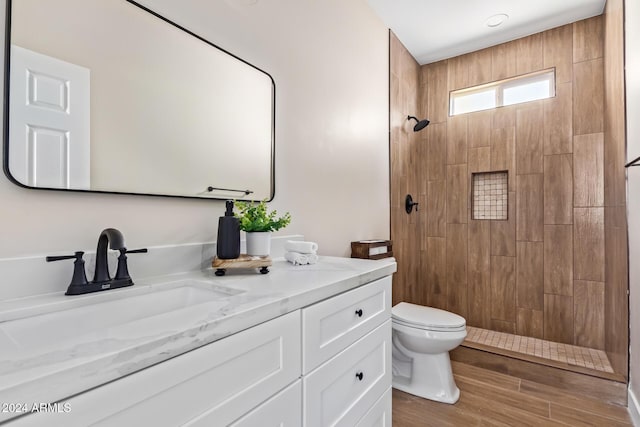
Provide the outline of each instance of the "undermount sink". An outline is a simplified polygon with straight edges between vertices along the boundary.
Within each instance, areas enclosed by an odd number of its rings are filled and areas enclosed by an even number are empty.
[[[103,339],[110,339],[110,330],[128,328],[157,316],[165,316],[203,304],[207,304],[207,310],[215,310],[228,305],[228,298],[244,292],[202,281],[192,280],[183,280],[156,285],[135,287],[116,291],[108,291],[99,295],[93,295],[72,308],[54,308],[50,311],[40,314],[0,323],[0,340],[18,350],[26,350],[58,344],[72,339],[81,341],[82,337],[90,334]]]

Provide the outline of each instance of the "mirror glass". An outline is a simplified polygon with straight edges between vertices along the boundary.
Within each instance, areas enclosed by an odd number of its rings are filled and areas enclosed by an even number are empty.
[[[26,187],[222,199],[234,198],[252,200],[272,199],[274,192],[274,111],[275,85],[268,74],[131,1],[122,0],[11,0],[7,26],[10,30],[5,95],[10,97],[5,114],[4,170],[11,181]]]

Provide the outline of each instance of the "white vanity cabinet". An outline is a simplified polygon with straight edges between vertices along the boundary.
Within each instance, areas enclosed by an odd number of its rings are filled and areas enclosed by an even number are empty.
[[[302,309],[302,378],[231,426],[235,427],[288,427],[292,426],[319,427],[333,426],[356,427],[391,427],[391,277],[387,277],[327,299]],[[209,423],[187,425],[217,426],[212,418]]]
[[[299,380],[263,404],[229,426],[232,427],[300,427],[302,418],[302,408],[300,404],[302,398],[301,381]],[[205,425],[208,427],[215,425],[215,422]]]
[[[281,316],[80,394],[63,401],[71,411],[64,413],[34,413],[9,421],[10,427],[29,426],[168,426],[210,427],[227,426],[240,427],[391,426],[391,276],[383,278]]]
[[[392,427],[392,389],[390,386],[385,393],[380,398],[365,415],[358,422],[355,427]]]
[[[302,309],[303,339],[303,414],[305,427],[336,426],[356,426],[391,425],[390,400],[383,397],[391,391],[391,277],[386,277],[366,285]]]
[[[13,426],[114,426],[120,427],[135,426],[174,427],[184,425],[227,426],[300,378],[301,369],[300,310],[292,312],[215,342],[81,394],[67,400],[70,409],[69,413],[40,413],[27,415],[9,423]],[[290,410],[296,417],[299,411],[298,405],[291,405],[284,410]]]

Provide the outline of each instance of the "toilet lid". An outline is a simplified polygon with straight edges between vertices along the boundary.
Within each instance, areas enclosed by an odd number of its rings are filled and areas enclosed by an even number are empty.
[[[403,302],[401,302],[392,308],[392,319],[408,326],[424,329],[451,330],[459,330],[465,327],[466,323],[464,318],[456,314],[444,310]]]

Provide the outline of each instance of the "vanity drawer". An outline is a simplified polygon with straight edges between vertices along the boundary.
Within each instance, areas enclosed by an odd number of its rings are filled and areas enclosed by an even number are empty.
[[[353,427],[378,400],[391,385],[391,320],[387,321],[307,376],[303,378],[303,412],[305,427],[328,426],[338,426]]]
[[[302,309],[303,349],[303,358],[302,367],[305,374],[310,372],[322,363],[346,348],[361,337],[375,328],[391,317],[391,277],[389,276]]]
[[[355,427],[392,427],[392,389],[390,386],[386,392],[382,395],[374,405],[356,425]]]
[[[302,420],[302,411],[301,407],[302,397],[302,389],[301,380],[298,381],[240,419],[230,425],[230,427],[300,427]],[[217,423],[212,418],[201,426],[211,427]],[[187,424],[190,426],[200,425],[202,424]]]
[[[15,426],[63,425],[67,427],[78,426],[126,426],[141,425],[175,427],[199,419],[215,420],[214,424],[209,423],[204,425],[228,425],[300,377],[300,314],[298,310],[233,335],[84,393],[67,400],[72,411],[66,413],[34,414],[15,420]]]

